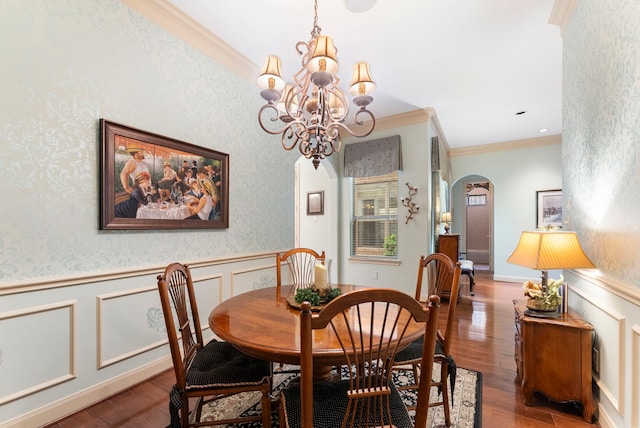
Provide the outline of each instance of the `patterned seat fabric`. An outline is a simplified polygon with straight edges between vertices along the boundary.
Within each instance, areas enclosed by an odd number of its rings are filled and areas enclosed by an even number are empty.
[[[187,388],[198,386],[226,386],[244,384],[260,384],[270,376],[270,362],[251,357],[237,349],[227,342],[220,342],[213,340],[198,351],[186,374]]]
[[[345,379],[337,382],[315,382],[313,390],[313,420],[314,428],[335,428],[341,426],[344,415],[347,411],[349,381]],[[300,384],[296,382],[282,392],[283,407],[286,411],[288,426],[293,427],[301,426]],[[410,418],[400,395],[394,384],[391,383],[390,405],[393,424],[396,428],[413,427],[413,423]]]

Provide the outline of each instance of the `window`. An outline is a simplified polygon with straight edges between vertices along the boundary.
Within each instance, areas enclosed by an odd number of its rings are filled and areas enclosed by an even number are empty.
[[[397,258],[397,230],[398,208],[398,180],[397,171],[389,174],[378,176],[357,178],[353,178],[352,201],[351,242],[351,256],[368,256]]]
[[[486,205],[487,203],[487,198],[486,194],[482,194],[480,195],[467,195],[467,205],[470,206],[477,206]]]

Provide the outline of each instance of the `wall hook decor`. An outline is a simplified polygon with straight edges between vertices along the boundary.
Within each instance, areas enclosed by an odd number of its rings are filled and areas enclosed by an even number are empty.
[[[418,189],[419,188],[411,186],[408,182],[406,184],[408,188],[408,197],[401,199],[402,205],[408,208],[409,213],[406,217],[405,225],[409,220],[413,218],[413,214],[419,213],[420,206],[413,202],[412,201],[413,196],[417,193]]]

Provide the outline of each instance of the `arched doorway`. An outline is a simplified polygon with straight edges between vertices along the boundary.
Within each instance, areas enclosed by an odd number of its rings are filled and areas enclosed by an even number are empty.
[[[461,253],[468,260],[473,261],[475,270],[493,272],[493,184],[486,177],[478,176],[467,176],[457,181],[454,185],[452,191],[453,208],[458,214],[458,221],[453,223],[454,230],[461,234]]]

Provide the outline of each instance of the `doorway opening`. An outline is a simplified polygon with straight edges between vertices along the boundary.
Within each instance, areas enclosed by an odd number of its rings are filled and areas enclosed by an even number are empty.
[[[487,180],[475,180],[471,181],[465,181],[465,215],[466,259],[474,262],[474,267],[476,271],[484,271],[493,272],[493,241],[492,237],[493,211],[493,185]]]

